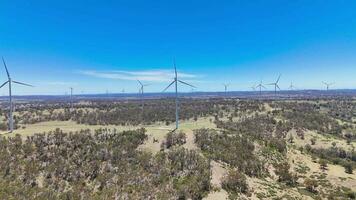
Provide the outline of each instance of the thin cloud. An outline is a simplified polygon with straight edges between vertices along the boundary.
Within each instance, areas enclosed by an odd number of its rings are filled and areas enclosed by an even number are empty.
[[[95,77],[100,78],[110,79],[129,80],[138,80],[156,82],[164,82],[172,80],[174,76],[174,71],[168,70],[157,70],[135,71],[107,71],[85,70],[81,70],[77,72],[83,75]],[[179,72],[178,75],[181,78],[194,79],[198,78],[198,76],[193,74],[183,73]]]

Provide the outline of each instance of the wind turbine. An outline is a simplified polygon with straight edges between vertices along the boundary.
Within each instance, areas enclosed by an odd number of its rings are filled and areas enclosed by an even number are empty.
[[[262,79],[259,84],[255,86],[255,88],[259,88],[260,97],[262,94],[262,88],[266,89],[266,88],[262,83]]]
[[[292,82],[291,83],[288,89],[292,90],[296,89]]]
[[[144,107],[144,87],[151,85],[149,84],[143,84],[141,81],[137,80],[140,86],[139,93],[141,93],[142,108],[142,113],[143,115]]]
[[[266,85],[273,85],[274,87],[275,97],[277,94],[277,87],[280,91],[280,88],[278,84],[281,76],[280,74],[278,78],[276,81],[276,82],[268,84]]]
[[[73,108],[73,89],[74,88],[70,87],[70,106],[72,110]]]
[[[175,75],[174,80],[162,91],[164,92],[174,84],[175,84],[175,98],[176,120],[176,126],[175,130],[177,130],[179,127],[179,113],[178,90],[178,82],[182,84],[187,85],[193,88],[197,88],[196,87],[183,81],[178,79],[178,76],[176,66],[175,59],[174,61],[174,65]]]
[[[1,88],[7,84],[9,85],[9,132],[12,133],[14,128],[13,125],[13,111],[12,94],[12,83],[19,84],[21,85],[33,87],[32,85],[16,81],[13,81],[11,78],[4,59],[2,56],[2,60],[7,74],[8,80],[0,86],[0,88]]]
[[[228,86],[229,88],[230,84],[223,84],[225,93],[225,98],[227,96]]]
[[[325,86],[326,84],[326,91],[328,91],[331,85],[335,84],[333,83],[322,82]]]

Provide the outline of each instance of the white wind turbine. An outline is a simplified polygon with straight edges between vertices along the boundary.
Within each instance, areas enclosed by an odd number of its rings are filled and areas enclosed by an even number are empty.
[[[9,132],[12,133],[14,128],[13,125],[13,110],[12,93],[12,83],[19,84],[21,85],[33,87],[32,85],[16,81],[12,80],[11,78],[5,62],[4,58],[2,58],[3,63],[7,74],[8,80],[0,86],[0,88],[1,88],[7,84],[9,85]]]
[[[292,81],[288,89],[293,90],[297,88],[293,85],[293,83]]]
[[[144,87],[151,85],[149,84],[144,84],[139,80],[137,80],[140,86],[139,92],[141,95],[141,99],[142,103],[141,108],[142,106],[142,115],[144,111]]]
[[[70,87],[70,108],[73,109],[73,89],[74,88]]]
[[[262,83],[262,79],[259,84],[255,86],[255,88],[259,88],[259,93],[261,97],[262,94],[262,88],[266,89],[266,88]]]
[[[278,84],[281,77],[281,76],[280,74],[276,82],[268,84],[266,85],[273,85],[274,87],[275,96],[277,96],[277,87],[280,91],[280,88]]]
[[[334,85],[334,83],[321,82],[325,85],[326,85],[326,91],[328,91],[331,85]]]
[[[163,92],[167,90],[171,86],[174,84],[175,84],[175,98],[176,120],[176,126],[175,130],[177,130],[179,127],[179,105],[178,98],[178,82],[182,84],[188,85],[189,86],[193,88],[197,88],[196,87],[183,81],[178,79],[178,76],[176,66],[175,59],[174,61],[174,65],[175,75],[174,79],[163,91]]]
[[[225,98],[227,96],[228,86],[229,88],[230,84],[223,84],[225,93]]]

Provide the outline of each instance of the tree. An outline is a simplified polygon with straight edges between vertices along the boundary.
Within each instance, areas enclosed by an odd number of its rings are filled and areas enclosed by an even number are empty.
[[[297,175],[289,172],[290,168],[290,166],[288,162],[283,162],[279,164],[278,164],[275,166],[276,170],[275,172],[278,177],[278,181],[281,182],[283,182],[290,186],[294,186],[296,184],[297,180]]]

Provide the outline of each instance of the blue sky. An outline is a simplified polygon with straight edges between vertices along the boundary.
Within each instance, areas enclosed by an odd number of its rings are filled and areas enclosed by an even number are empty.
[[[14,87],[14,94],[64,94],[70,86],[74,87],[76,93],[104,93],[107,88],[111,92],[121,92],[123,88],[128,92],[138,92],[136,77],[152,85],[145,90],[149,92],[159,92],[167,85],[172,77],[172,61],[175,56],[181,78],[197,86],[199,91],[214,91],[223,90],[222,82],[231,83],[230,90],[247,90],[262,79],[264,83],[273,82],[281,72],[282,76],[280,86],[287,89],[291,81],[300,89],[322,89],[321,81],[336,82],[334,88],[356,88],[356,0],[306,0],[290,1],[280,0],[210,1],[206,0],[156,1],[96,1],[92,0],[62,1],[40,1],[0,0],[0,55],[5,58],[13,79],[34,84],[35,88]],[[1,67],[0,80],[5,82],[5,72]],[[7,89],[1,88],[0,95],[7,94]],[[190,88],[183,86],[181,91],[190,91]]]

